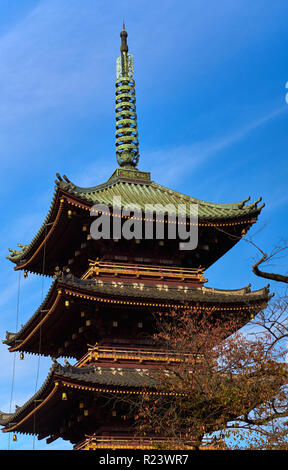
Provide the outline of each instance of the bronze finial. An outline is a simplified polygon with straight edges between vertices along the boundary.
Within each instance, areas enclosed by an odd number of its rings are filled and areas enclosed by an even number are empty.
[[[120,34],[121,40],[121,44],[120,49],[121,53],[124,52],[128,53],[127,37],[128,35],[125,29],[125,25],[123,20],[123,28]]]

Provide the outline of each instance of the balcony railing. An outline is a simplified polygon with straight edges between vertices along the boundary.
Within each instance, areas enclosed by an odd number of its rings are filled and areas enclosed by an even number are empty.
[[[121,361],[137,361],[140,363],[144,361],[163,363],[167,364],[172,363],[189,362],[197,360],[200,360],[200,356],[195,354],[173,353],[163,350],[151,350],[136,348],[128,348],[108,347],[95,345],[89,348],[85,356],[77,362],[76,366],[83,367],[89,363],[104,360],[109,360],[114,362]]]
[[[107,449],[157,449],[170,449],[174,442],[174,440],[163,437],[128,437],[97,436],[93,435],[91,436],[86,436],[86,439],[82,442],[74,447],[75,450],[84,450]],[[214,450],[221,447],[218,444],[210,439],[203,439],[200,446],[200,450]],[[183,448],[187,449],[195,449],[196,443],[183,441]]]
[[[90,267],[81,279],[89,279],[92,275],[96,276],[107,275],[120,276],[136,278],[145,278],[166,280],[197,281],[203,283],[207,281],[203,275],[203,269],[197,268],[168,267],[152,265],[143,265],[127,263],[102,262],[102,261],[90,261]]]

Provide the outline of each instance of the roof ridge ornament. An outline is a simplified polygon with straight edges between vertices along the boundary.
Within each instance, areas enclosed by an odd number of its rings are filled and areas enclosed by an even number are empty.
[[[123,20],[123,28],[120,34],[121,40],[120,55],[117,59],[116,66],[116,95],[115,100],[116,122],[116,155],[119,166],[129,168],[137,167],[139,159],[139,149],[137,123],[135,89],[135,83],[133,78],[134,68],[132,54],[128,54],[128,49],[127,38],[128,34],[125,29],[125,25]]]

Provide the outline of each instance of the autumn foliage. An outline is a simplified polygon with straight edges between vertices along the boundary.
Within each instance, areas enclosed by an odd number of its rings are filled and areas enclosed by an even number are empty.
[[[285,418],[288,413],[288,397],[286,387],[288,372],[285,361],[285,352],[281,345],[282,335],[275,327],[275,316],[272,311],[269,318],[262,313],[244,329],[237,318],[219,314],[210,309],[204,311],[196,307],[178,310],[158,315],[158,332],[154,339],[167,354],[168,360],[164,370],[159,370],[157,374],[157,395],[144,394],[137,404],[136,420],[138,433],[143,436],[154,435],[167,439],[165,448],[182,448],[188,446],[194,448],[203,448],[208,441],[215,448],[246,448],[255,449],[288,448],[287,434]],[[286,305],[282,306],[282,333],[286,326]],[[279,317],[279,306],[275,310]]]

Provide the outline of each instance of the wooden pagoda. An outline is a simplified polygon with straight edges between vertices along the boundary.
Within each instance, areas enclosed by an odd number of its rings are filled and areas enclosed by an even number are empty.
[[[205,270],[232,248],[257,220],[263,206],[259,202],[247,203],[250,198],[234,204],[213,204],[181,194],[152,181],[149,173],[137,169],[139,157],[132,56],[128,53],[127,34],[124,28],[121,34],[121,54],[117,61],[116,100],[116,153],[119,166],[107,182],[94,187],[82,188],[75,185],[65,176],[57,175],[54,196],[45,221],[29,245],[19,245],[19,250],[10,250],[9,258],[15,265],[14,269],[49,276],[53,281],[45,299],[26,324],[16,333],[7,332],[5,341],[11,352],[39,354],[51,357],[53,362],[50,372],[42,386],[31,399],[13,413],[0,413],[0,422],[4,432],[34,434],[50,443],[60,437],[71,442],[75,449],[120,448],[151,448],[151,440],[134,437],[133,419],[123,420],[125,401],[117,399],[128,394],[141,394],[144,387],[147,393],[156,394],[156,372],[177,360],[175,356],[170,357],[155,345],[152,339],[155,312],[196,305],[201,309],[213,308],[214,313],[226,313],[240,319],[243,325],[267,304],[270,297],[268,287],[252,292],[249,286],[236,290],[220,290],[206,287]],[[113,211],[113,200],[120,197],[122,206],[135,202],[144,212],[145,205],[198,206],[198,244],[194,250],[181,250],[178,237],[170,239],[166,230],[162,239],[110,238],[94,239],[91,233],[91,211],[95,204],[101,204],[108,208],[111,225],[117,217],[122,225],[128,218]],[[165,227],[170,224],[168,217],[164,213]],[[65,358],[65,366],[59,364],[59,358]],[[146,223],[143,215],[141,222]]]

